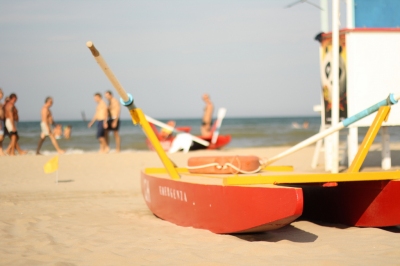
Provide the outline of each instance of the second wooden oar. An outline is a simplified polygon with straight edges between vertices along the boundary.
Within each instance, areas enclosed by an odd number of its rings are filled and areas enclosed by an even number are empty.
[[[209,146],[210,143],[207,141],[203,139],[197,137],[193,135],[186,132],[180,131],[171,126],[168,125],[162,122],[150,117],[146,115],[146,119],[151,123],[152,123],[162,128],[172,131],[176,133],[185,133],[190,135],[193,141],[194,141],[205,146]]]

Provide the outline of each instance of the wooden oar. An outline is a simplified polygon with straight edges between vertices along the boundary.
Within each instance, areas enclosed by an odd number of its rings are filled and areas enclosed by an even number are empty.
[[[288,155],[293,153],[314,143],[321,139],[322,139],[329,135],[346,127],[377,111],[381,106],[386,106],[396,104],[400,98],[400,94],[390,94],[387,98],[364,110],[344,120],[336,125],[334,125],[327,129],[303,141],[283,152],[267,160],[266,165],[268,165]]]
[[[185,133],[190,135],[193,141],[205,146],[209,146],[210,143],[207,141],[197,137],[189,133],[182,131],[180,131],[171,126],[168,125],[162,122],[152,118],[146,115],[147,122],[148,121],[162,128],[172,131],[176,133]]]
[[[214,144],[216,143],[219,135],[219,131],[223,120],[226,114],[226,109],[224,108],[220,108],[218,111],[217,119],[216,123],[216,127],[213,133],[211,143]]]
[[[157,138],[153,130],[146,119],[144,114],[141,109],[137,108],[134,104],[133,99],[131,95],[127,94],[103,58],[90,40],[86,44],[92,53],[95,59],[114,87],[120,96],[121,98],[121,103],[128,108],[133,122],[135,124],[139,123],[147,137],[156,151],[162,162],[167,170],[168,173],[172,179],[180,179],[179,174],[175,168],[174,163],[169,159],[160,143]]]

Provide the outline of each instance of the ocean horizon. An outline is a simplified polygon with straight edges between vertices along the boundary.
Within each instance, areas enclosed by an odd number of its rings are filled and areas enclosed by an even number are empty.
[[[285,117],[256,117],[234,118],[229,117],[224,119],[220,131],[220,135],[231,135],[231,142],[224,148],[243,148],[277,146],[292,146],[306,139],[319,132],[321,123],[321,118],[316,116],[289,116]],[[97,152],[99,148],[99,144],[96,138],[96,127],[87,128],[88,121],[78,120],[55,121],[63,126],[72,125],[72,133],[70,139],[57,139],[60,147],[70,153],[78,153]],[[121,123],[119,132],[121,137],[121,151],[139,151],[148,149],[145,140],[145,136],[140,127],[134,125],[130,119],[123,119]],[[31,153],[35,153],[40,135],[40,121],[27,121],[18,123],[18,131],[20,138],[19,142],[22,149],[27,150]],[[176,126],[186,126],[191,127],[191,134],[196,135],[200,134],[201,119],[197,118],[175,118],[170,119],[160,119],[158,120],[165,123],[169,120],[176,120]],[[48,138],[44,143],[41,150],[41,154],[51,154],[56,152]],[[389,127],[389,132],[391,137],[391,141],[400,142],[400,132],[397,127]],[[359,140],[361,142],[368,128],[360,128],[359,133]],[[340,141],[346,141],[347,129],[340,131]],[[110,133],[110,145],[111,151],[116,148],[112,133]],[[10,142],[7,136],[3,144],[3,149]],[[379,133],[375,142],[380,141],[380,135]],[[303,127],[305,121],[308,127]]]

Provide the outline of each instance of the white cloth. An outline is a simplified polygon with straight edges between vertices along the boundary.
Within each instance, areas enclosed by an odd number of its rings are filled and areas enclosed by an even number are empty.
[[[178,134],[172,142],[170,149],[169,148],[169,153],[174,153],[182,149],[183,151],[183,152],[187,153],[189,150],[192,144],[192,138],[190,134],[184,133],[180,133],[182,134]]]
[[[13,129],[12,123],[10,119],[8,117],[5,122],[5,125],[9,133],[14,132]],[[16,124],[15,126],[15,131],[17,131]]]

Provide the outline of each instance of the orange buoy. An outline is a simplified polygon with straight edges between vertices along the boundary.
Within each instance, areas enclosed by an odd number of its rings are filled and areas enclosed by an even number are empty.
[[[199,157],[193,157],[189,158],[188,163],[188,169],[190,173],[207,174],[227,174],[250,173],[255,173],[260,171],[261,167],[260,158],[256,156],[203,156]]]

